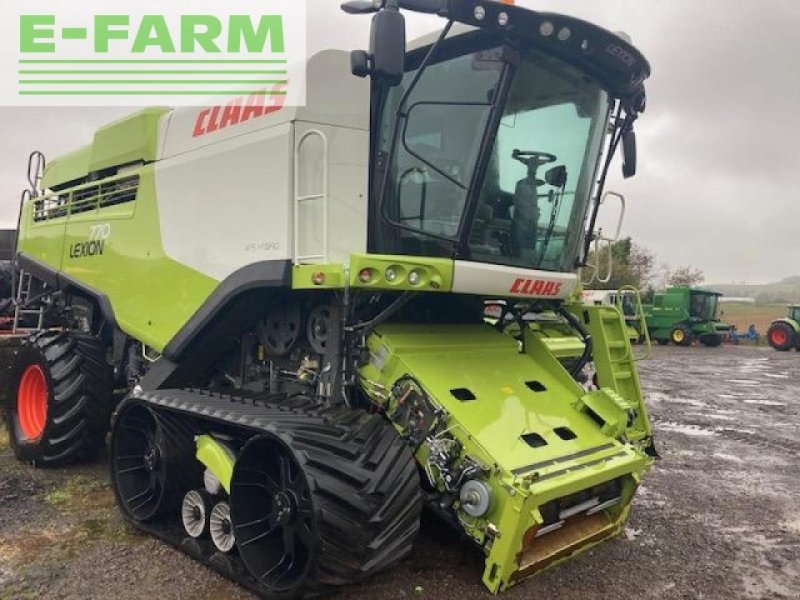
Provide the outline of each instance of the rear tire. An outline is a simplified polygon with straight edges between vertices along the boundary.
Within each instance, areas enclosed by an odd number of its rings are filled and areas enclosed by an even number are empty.
[[[18,459],[42,467],[57,467],[92,458],[104,445],[113,403],[113,373],[105,359],[105,348],[94,338],[84,334],[55,331],[43,331],[26,340],[16,355],[11,368],[9,392],[6,399],[5,414],[11,445]]]
[[[791,326],[783,322],[776,322],[771,325],[767,333],[767,338],[768,342],[772,348],[778,351],[785,352],[790,350],[795,347],[800,348],[798,345],[797,334]]]
[[[694,336],[691,330],[684,325],[678,325],[670,332],[670,339],[675,345],[685,347],[691,346],[694,340]]]

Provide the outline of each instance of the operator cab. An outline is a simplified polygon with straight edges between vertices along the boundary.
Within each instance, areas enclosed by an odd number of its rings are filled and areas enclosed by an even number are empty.
[[[696,290],[692,290],[690,301],[690,317],[705,321],[712,321],[719,320],[719,299],[720,295],[715,293]]]
[[[789,308],[789,319],[794,321],[800,323],[800,305],[790,305]]]
[[[407,53],[404,73],[388,84],[373,76],[369,253],[437,257],[539,271],[572,272],[585,260],[610,159],[621,142],[625,148],[626,177],[636,171],[632,123],[644,107],[644,82],[650,67],[638,51],[620,37],[575,18],[539,13],[494,2],[461,1],[442,4],[451,21],[436,43],[426,42]],[[367,73],[362,63],[359,74]]]

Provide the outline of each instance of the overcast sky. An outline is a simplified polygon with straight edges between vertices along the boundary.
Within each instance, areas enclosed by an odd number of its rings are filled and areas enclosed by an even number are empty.
[[[693,265],[705,271],[708,282],[769,282],[800,273],[800,66],[800,0],[555,0],[517,0],[520,6],[575,15],[615,31],[625,30],[652,62],[653,76],[648,87],[648,109],[637,125],[640,171],[636,179],[623,181],[615,168],[609,187],[627,195],[629,208],[623,232],[651,250],[670,266]],[[38,148],[52,158],[89,142],[95,128],[128,112],[120,109],[0,109],[0,225],[15,226],[19,194],[25,186],[25,170],[28,152]],[[309,51],[330,47],[363,47],[367,41],[368,17],[349,17],[338,10],[338,1],[310,0]],[[418,35],[442,26],[437,17],[415,15],[409,18],[410,35]]]

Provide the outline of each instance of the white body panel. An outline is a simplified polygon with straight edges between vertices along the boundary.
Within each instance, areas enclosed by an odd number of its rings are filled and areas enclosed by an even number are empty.
[[[518,268],[461,261],[455,261],[453,291],[459,293],[500,297],[507,297],[551,299],[565,299],[573,293],[578,283],[577,274],[526,270]]]
[[[369,81],[351,76],[347,51],[325,51],[311,58],[308,65],[307,105],[303,107],[283,107],[281,97],[265,98],[240,97],[221,107],[187,107],[172,111],[162,119],[159,135],[160,159],[156,167],[156,185],[163,247],[169,257],[219,281],[250,263],[275,260],[294,260],[298,262],[343,262],[352,253],[366,252],[370,90]],[[323,196],[298,205],[297,197],[310,194]],[[298,261],[298,256],[316,255],[314,260]],[[297,149],[296,144],[305,138],[304,147]],[[306,137],[311,130],[320,134]]]
[[[290,201],[292,192],[289,177],[292,167],[292,125],[287,123],[215,144],[158,162],[156,169],[156,184],[162,241],[166,254],[171,258],[220,281],[247,264],[268,260],[290,259],[292,254],[290,233],[291,223]]]

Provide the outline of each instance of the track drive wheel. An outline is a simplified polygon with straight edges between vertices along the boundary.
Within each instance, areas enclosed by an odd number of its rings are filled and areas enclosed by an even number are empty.
[[[340,585],[359,580],[395,562],[410,552],[418,530],[422,504],[419,477],[411,452],[392,427],[380,417],[346,409],[333,409],[322,414],[324,419],[313,417],[293,421],[290,426],[275,424],[271,432],[255,437],[244,448],[235,466],[231,483],[231,516],[239,555],[252,576],[256,578],[268,597],[291,598],[318,591],[330,585]]]
[[[181,514],[184,497],[193,484],[202,479],[200,464],[194,459],[194,442],[190,429],[182,423],[180,417],[155,413],[147,407],[134,401],[123,405],[116,415],[113,421],[110,454],[112,483],[119,506],[130,519],[140,522],[153,522],[166,515]]]
[[[783,352],[788,351],[795,347],[799,342],[795,339],[797,335],[791,326],[784,322],[776,322],[771,325],[767,333],[767,338],[768,342],[773,349]]]
[[[692,331],[684,325],[678,325],[670,332],[670,339],[675,345],[687,347],[692,345],[694,338]]]
[[[11,365],[9,392],[6,399],[5,414],[11,444],[18,459],[42,467],[57,467],[91,458],[103,447],[113,405],[113,373],[105,358],[105,348],[93,337],[79,333],[56,331],[44,331],[33,336],[24,342]]]

